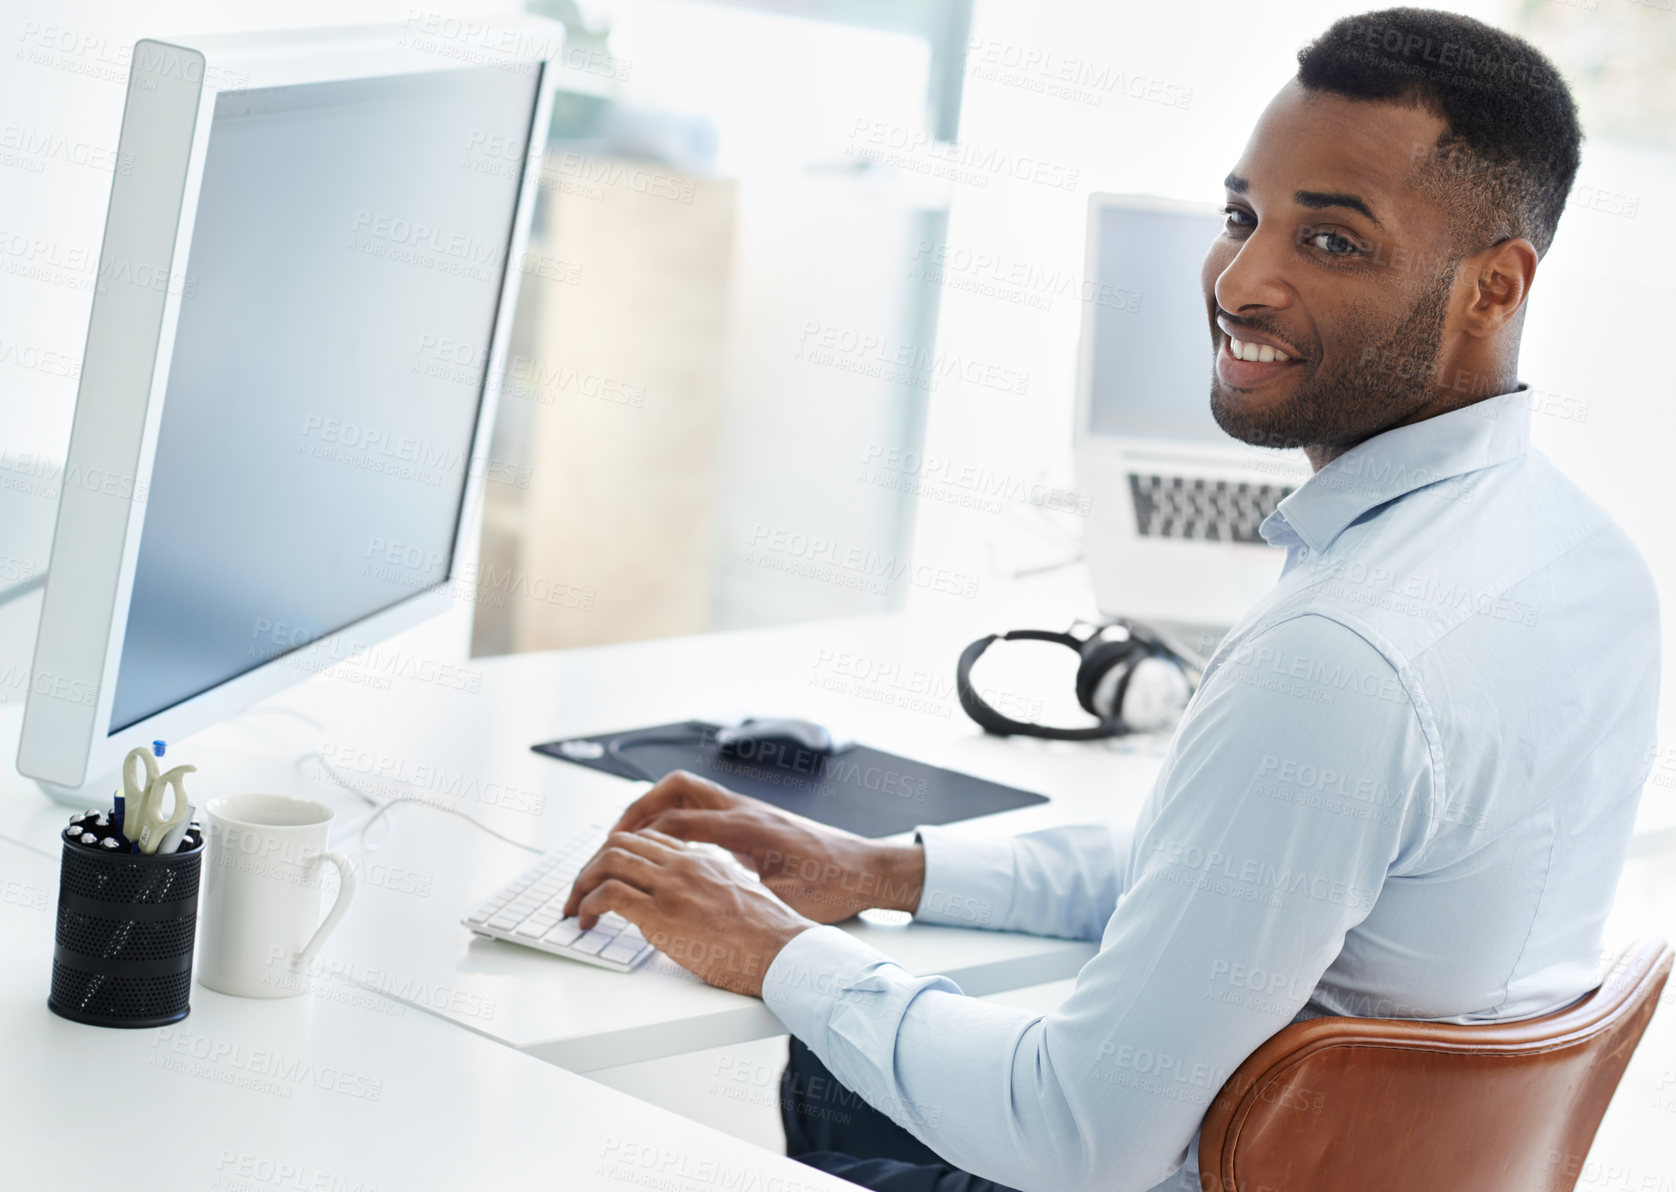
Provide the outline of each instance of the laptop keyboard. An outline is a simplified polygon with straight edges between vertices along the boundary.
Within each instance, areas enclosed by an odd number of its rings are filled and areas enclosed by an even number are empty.
[[[1294,490],[1288,486],[1129,473],[1129,482],[1140,536],[1263,544],[1257,528],[1283,498]]]

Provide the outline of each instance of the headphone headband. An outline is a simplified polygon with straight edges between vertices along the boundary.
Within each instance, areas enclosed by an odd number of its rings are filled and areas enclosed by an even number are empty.
[[[1039,641],[1066,646],[1081,655],[1085,646],[1111,625],[1119,625],[1126,629],[1136,647],[1147,656],[1159,656],[1181,663],[1175,653],[1151,633],[1126,620],[1118,619],[1098,626],[1085,638],[1072,633],[1029,629],[1012,630],[1003,634],[992,634],[971,643],[962,653],[957,665],[957,697],[966,714],[987,732],[998,736],[1025,735],[1057,740],[1082,741],[1103,739],[1129,731],[1119,715],[1093,725],[1077,728],[1046,726],[1015,720],[994,709],[979,695],[971,681],[971,671],[978,658],[996,641]]]

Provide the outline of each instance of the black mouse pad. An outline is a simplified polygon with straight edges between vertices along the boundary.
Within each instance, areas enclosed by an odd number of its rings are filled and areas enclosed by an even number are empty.
[[[908,831],[919,825],[943,824],[1047,801],[1047,797],[860,745],[830,756],[768,746],[748,757],[723,755],[713,739],[718,726],[697,720],[535,744],[534,751],[629,779],[654,780],[682,768],[741,793],[814,820],[874,839]]]

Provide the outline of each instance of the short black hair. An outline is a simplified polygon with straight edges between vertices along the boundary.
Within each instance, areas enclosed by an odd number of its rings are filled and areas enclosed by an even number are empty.
[[[1394,8],[1341,19],[1298,53],[1298,81],[1306,90],[1335,94],[1357,100],[1401,102],[1425,106],[1443,119],[1447,128],[1433,147],[1412,147],[1423,185],[1428,184],[1454,210],[1457,248],[1467,253],[1516,235],[1530,239],[1540,256],[1548,250],[1577,172],[1582,136],[1572,95],[1557,69],[1539,50],[1521,38],[1462,15],[1416,8]]]

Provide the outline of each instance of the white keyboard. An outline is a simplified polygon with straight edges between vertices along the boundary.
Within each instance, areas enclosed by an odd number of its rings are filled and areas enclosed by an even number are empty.
[[[549,853],[461,921],[475,932],[620,972],[630,972],[656,951],[635,926],[613,912],[607,912],[590,931],[582,932],[575,917],[562,917],[562,910],[578,871],[604,843],[609,830],[596,825],[576,835],[553,853]]]

